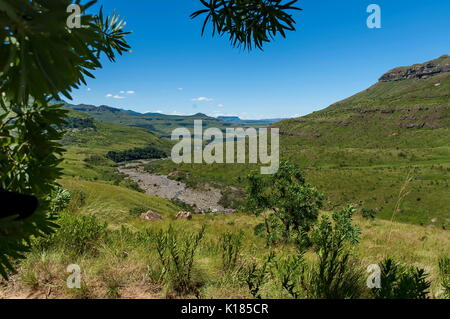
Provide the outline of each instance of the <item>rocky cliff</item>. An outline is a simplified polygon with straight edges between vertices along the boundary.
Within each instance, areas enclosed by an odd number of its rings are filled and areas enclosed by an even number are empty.
[[[425,79],[438,74],[446,72],[450,72],[450,56],[444,55],[439,58],[422,64],[418,64],[407,67],[402,67],[396,68],[384,74],[379,80],[380,82],[384,82],[399,81],[409,79]]]

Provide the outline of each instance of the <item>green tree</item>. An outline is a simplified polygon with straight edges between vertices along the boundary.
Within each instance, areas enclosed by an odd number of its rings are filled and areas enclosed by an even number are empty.
[[[56,185],[55,181],[62,173],[58,166],[62,159],[63,150],[58,142],[62,138],[66,112],[50,101],[60,100],[62,96],[70,99],[70,91],[85,82],[85,76],[93,77],[90,71],[101,68],[101,53],[105,53],[109,60],[114,61],[116,54],[121,54],[130,49],[124,38],[129,32],[122,31],[125,25],[115,14],[111,17],[104,17],[101,10],[98,15],[83,14],[81,18],[82,28],[70,29],[67,24],[68,13],[66,11],[71,2],[67,0],[46,1],[42,0],[1,0],[0,5],[0,172],[0,189],[22,194],[34,195],[39,201],[39,208],[29,219],[17,220],[12,217],[0,219],[0,275],[7,277],[7,269],[13,270],[12,260],[22,257],[23,252],[27,251],[31,238],[51,233],[55,226],[54,221],[56,217],[49,212],[49,196]],[[97,1],[91,1],[84,5],[77,1],[84,13]],[[20,215],[21,211],[3,212]]]
[[[190,17],[195,18],[202,15],[206,15],[202,30],[202,34],[204,34],[207,24],[211,22],[213,30],[213,35],[217,34],[221,36],[228,34],[231,45],[250,50],[255,47],[262,50],[264,44],[270,42],[278,33],[286,38],[286,31],[295,31],[295,21],[289,11],[292,10],[301,10],[300,8],[293,6],[298,0],[284,2],[284,0],[199,0],[206,8],[193,13]]]
[[[247,210],[254,212],[257,216],[268,211],[269,215],[265,220],[264,226],[269,236],[270,234],[269,228],[276,228],[276,221],[282,222],[284,239],[288,237],[291,231],[296,231],[300,229],[305,232],[309,231],[312,226],[316,223],[320,209],[322,208],[324,196],[315,188],[306,182],[301,171],[298,167],[287,162],[282,162],[277,173],[270,175],[262,175],[255,172],[250,173],[248,177],[247,198]]]

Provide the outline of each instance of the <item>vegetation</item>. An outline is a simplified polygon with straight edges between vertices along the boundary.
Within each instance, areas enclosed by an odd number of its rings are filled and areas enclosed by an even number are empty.
[[[211,128],[218,128],[224,131],[228,128],[237,127],[268,127],[273,122],[254,122],[236,123],[225,121],[221,119],[215,118],[199,113],[189,116],[184,116],[170,115],[155,113],[150,113],[142,114],[106,106],[78,105],[65,104],[64,108],[73,111],[80,113],[99,122],[103,122],[130,126],[140,128],[164,138],[170,139],[173,130],[179,127],[184,127],[192,130],[194,124],[194,120],[202,120],[204,129]]]
[[[374,288],[372,291],[376,298],[381,299],[423,299],[428,298],[429,289],[431,284],[427,279],[428,275],[426,274],[425,270],[414,266],[409,266],[401,265],[391,258],[387,258],[380,264],[381,272],[381,288]]]
[[[157,149],[152,146],[148,146],[144,148],[136,148],[119,152],[111,151],[106,154],[106,157],[113,161],[117,163],[128,161],[131,161],[145,159],[159,159],[168,156],[164,151]]]
[[[44,297],[52,286],[50,298],[83,298],[162,298],[180,294],[172,289],[169,279],[162,279],[162,265],[156,249],[155,235],[160,231],[165,235],[170,225],[181,244],[185,236],[196,235],[206,225],[205,233],[195,253],[192,271],[192,284],[196,289],[182,296],[193,299],[197,293],[202,298],[253,298],[247,282],[249,272],[256,276],[264,275],[263,280],[251,279],[255,286],[260,282],[257,294],[263,298],[290,298],[294,297],[282,286],[282,279],[275,268],[279,261],[299,256],[297,252],[298,241],[281,242],[271,247],[275,254],[267,265],[267,271],[261,271],[269,253],[266,247],[266,240],[254,235],[253,228],[263,222],[263,218],[241,213],[222,215],[194,215],[192,221],[176,220],[175,215],[181,209],[171,201],[154,197],[103,182],[94,182],[65,178],[60,182],[71,194],[71,201],[62,216],[63,220],[71,220],[70,223],[59,221],[61,231],[71,233],[73,229],[86,230],[77,232],[78,242],[85,242],[82,254],[67,254],[64,244],[35,245],[18,266],[18,272],[14,277],[14,288],[3,289],[6,283],[0,285],[0,296],[15,296],[29,291],[34,295]],[[351,225],[357,225],[361,231],[360,242],[356,246],[347,241],[345,251],[351,253],[349,270],[378,263],[388,256],[394,256],[405,265],[416,265],[427,270],[430,283],[428,298],[443,297],[437,258],[450,255],[448,247],[442,244],[448,237],[447,231],[381,220],[367,220],[358,214],[353,216]],[[227,233],[242,237],[235,268],[225,271],[220,239]],[[67,265],[73,263],[81,265],[83,289],[67,289],[65,285]],[[134,207],[142,207],[154,211],[163,216],[164,220],[156,222],[145,221],[128,213]],[[306,249],[303,260],[308,269],[319,269],[316,245]],[[88,230],[88,221],[97,225],[108,224],[105,232]],[[361,297],[373,297],[371,291],[366,288],[364,276],[358,283],[364,289]],[[331,216],[331,234],[336,233],[335,222]],[[80,216],[96,216],[96,223]],[[311,231],[315,230],[322,223],[318,223]],[[257,269],[251,272],[253,264]]]
[[[441,280],[441,284],[443,288],[443,294],[445,297],[450,299],[450,257],[446,256],[444,256],[439,259],[439,273]]]
[[[249,175],[249,180],[247,206],[247,211],[253,212],[257,215],[263,214],[268,210],[272,212],[271,215],[265,217],[265,221],[263,226],[268,236],[274,236],[272,234],[277,227],[277,223],[281,222],[283,228],[282,237],[287,239],[292,231],[302,230],[308,232],[317,219],[319,211],[322,207],[323,196],[319,191],[307,184],[300,170],[295,166],[286,162],[280,164],[278,172],[267,177],[254,172]]]
[[[198,283],[193,282],[192,273],[194,265],[194,259],[196,252],[205,232],[205,228],[203,226],[197,234],[193,234],[180,238],[173,228],[169,227],[168,231],[161,231],[155,235],[156,244],[156,248],[162,267],[162,271],[161,275],[166,282],[170,285],[172,290],[179,294],[185,294],[191,292],[196,292],[198,288]]]
[[[85,82],[85,75],[92,77],[91,71],[101,68],[100,59],[101,53],[105,53],[109,60],[114,61],[116,54],[121,54],[129,49],[124,37],[129,33],[123,31],[123,23],[116,17],[104,18],[102,12],[97,15],[83,15],[80,22],[89,28],[71,29],[67,26],[66,9],[70,2],[62,0],[49,2],[4,0],[2,4],[0,15],[0,39],[2,39],[0,49],[0,83],[2,90],[0,97],[0,148],[0,185],[2,189],[19,193],[32,195],[41,201],[40,209],[33,217],[22,221],[1,220],[0,229],[1,244],[0,249],[0,274],[6,278],[5,268],[13,269],[10,259],[22,257],[21,253],[28,249],[30,237],[50,234],[54,225],[54,216],[49,215],[47,200],[61,171],[57,166],[62,160],[58,157],[63,151],[57,141],[61,139],[66,112],[57,105],[50,105],[50,99],[59,100],[61,95],[70,98],[70,91]],[[83,12],[97,1],[91,1],[85,5],[81,5]]]

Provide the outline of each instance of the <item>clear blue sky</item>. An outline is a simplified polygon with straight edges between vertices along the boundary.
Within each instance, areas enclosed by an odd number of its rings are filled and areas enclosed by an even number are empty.
[[[127,20],[127,28],[134,33],[128,38],[134,52],[121,57],[113,64],[104,59],[104,68],[95,73],[97,79],[88,81],[88,86],[74,92],[74,103],[106,105],[143,112],[162,112],[166,114],[192,114],[200,112],[210,115],[237,115],[247,119],[300,116],[318,110],[360,91],[375,83],[384,72],[394,67],[422,62],[450,53],[450,1],[446,0],[301,0],[298,5],[305,10],[294,14],[297,21],[297,32],[289,32],[287,40],[280,37],[265,47],[265,52],[257,51],[247,52],[232,48],[226,38],[211,38],[210,34],[201,37],[200,32],[203,19],[191,20],[188,15],[201,7],[199,0],[100,0],[108,13],[114,9]],[[371,3],[380,4],[382,11],[382,29],[368,29],[366,25],[366,8]]]

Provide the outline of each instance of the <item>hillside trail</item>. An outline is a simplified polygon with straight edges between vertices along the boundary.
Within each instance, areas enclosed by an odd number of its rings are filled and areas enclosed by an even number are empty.
[[[140,186],[144,190],[146,194],[169,199],[176,199],[195,207],[197,213],[203,213],[209,211],[215,213],[232,213],[234,210],[224,208],[219,202],[222,196],[220,189],[207,185],[201,189],[196,189],[190,188],[184,183],[169,179],[167,175],[162,175],[152,174],[144,171],[143,166],[149,161],[138,161],[140,162],[128,163],[123,165],[118,168],[119,172],[126,175]]]

